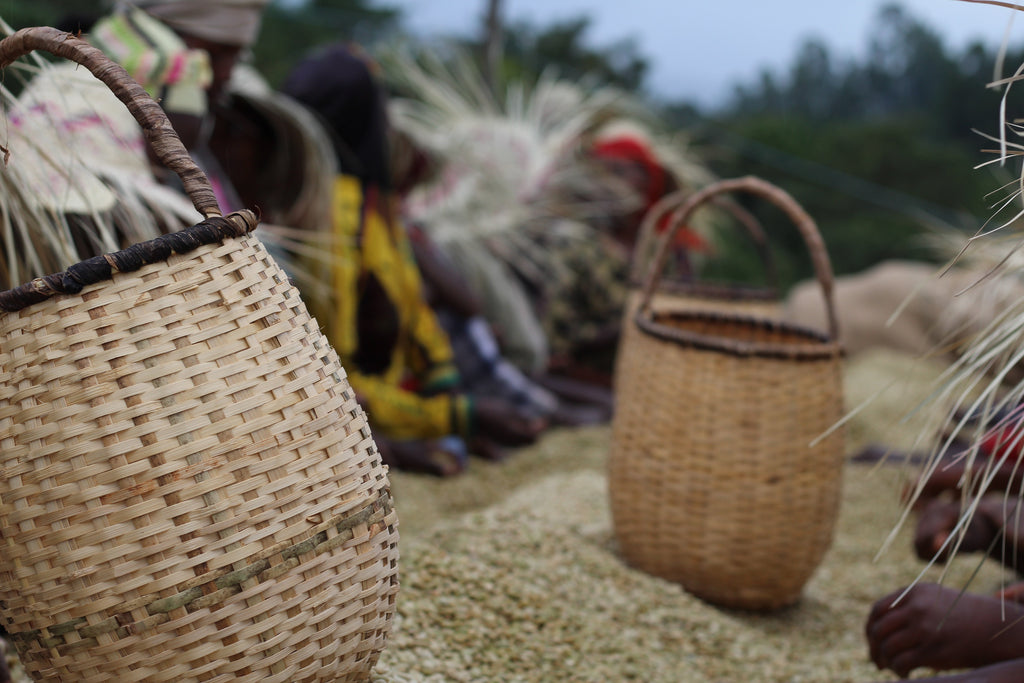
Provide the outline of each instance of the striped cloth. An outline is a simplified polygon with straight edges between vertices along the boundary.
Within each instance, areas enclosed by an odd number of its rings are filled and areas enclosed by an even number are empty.
[[[91,43],[120,65],[155,98],[160,100],[166,110],[202,116],[207,108],[205,92],[213,77],[208,55],[205,51],[189,49],[175,31],[143,11],[133,7],[126,7],[98,21],[91,30],[88,38]]]

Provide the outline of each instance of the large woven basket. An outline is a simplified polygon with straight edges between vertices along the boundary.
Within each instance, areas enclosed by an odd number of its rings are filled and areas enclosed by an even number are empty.
[[[639,310],[631,322],[635,329],[621,363],[609,465],[609,489],[615,533],[621,553],[629,564],[657,576],[681,583],[688,591],[714,604],[751,609],[773,609],[794,603],[830,545],[838,506],[844,439],[843,429],[834,428],[843,415],[841,359],[832,304],[832,274],[822,240],[812,220],[787,193],[755,177],[721,181],[691,196],[679,210],[683,220],[702,203],[722,193],[744,191],[772,201],[790,215],[809,245],[828,311],[832,336],[749,315],[662,308],[652,302],[669,241],[664,240],[646,281]]]
[[[250,232],[258,222],[250,210],[222,217],[206,178],[192,163],[159,106],[117,66],[83,41],[50,28],[24,29],[0,42],[0,67],[37,48],[80,63],[108,85],[138,119],[160,160],[178,174],[204,220],[192,228],[81,263],[0,294],[0,530],[0,616],[29,673],[37,680],[102,682],[119,681],[367,681],[390,630],[398,584],[396,523],[387,474],[339,361],[282,271]]]

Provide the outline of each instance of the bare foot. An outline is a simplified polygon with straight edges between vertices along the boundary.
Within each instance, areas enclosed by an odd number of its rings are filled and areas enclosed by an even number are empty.
[[[486,461],[493,462],[498,462],[502,461],[508,457],[508,453],[504,448],[494,441],[484,437],[477,436],[472,438],[468,444],[468,449],[471,454]]]
[[[552,413],[550,417],[552,424],[572,427],[602,424],[606,424],[610,422],[612,415],[610,410],[603,406],[576,404],[561,400],[556,408]]]
[[[379,437],[374,437],[382,457],[382,461],[390,467],[405,471],[423,473],[441,477],[455,476],[465,470],[465,456],[441,440],[398,441]]]
[[[1019,658],[1024,651],[1024,605],[1002,602],[998,598],[968,593],[934,584],[920,584],[913,587],[899,603],[892,605],[902,591],[895,592],[876,602],[871,611],[866,626],[866,633],[871,659],[879,669],[890,669],[903,678],[919,667],[943,670],[980,667]]]
[[[548,426],[548,421],[542,418],[530,418],[524,416],[504,401],[490,397],[474,396],[475,417],[480,434],[502,445],[514,447],[533,444]]]

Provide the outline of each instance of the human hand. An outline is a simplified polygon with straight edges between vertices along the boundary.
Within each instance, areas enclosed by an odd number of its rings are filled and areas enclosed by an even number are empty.
[[[997,598],[969,593],[935,584],[917,584],[901,597],[903,590],[896,591],[877,601],[871,609],[865,629],[871,659],[879,669],[890,669],[902,678],[921,667],[943,670],[978,667],[1015,658],[1019,655],[1023,629],[1015,627],[1024,607],[1017,605],[1005,605]]]
[[[941,464],[929,474],[920,476],[917,480],[905,487],[903,493],[903,502],[909,502],[914,495],[912,508],[916,510],[922,510],[932,501],[943,496],[948,493],[957,491],[963,482],[966,469],[962,462]]]
[[[995,593],[995,597],[1002,600],[1019,603],[1024,603],[1024,581],[1019,581],[1008,584]]]

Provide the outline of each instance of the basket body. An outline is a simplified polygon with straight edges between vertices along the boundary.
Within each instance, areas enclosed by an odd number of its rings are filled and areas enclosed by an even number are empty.
[[[775,609],[795,602],[831,544],[840,493],[844,438],[841,428],[810,446],[843,415],[840,356],[838,346],[813,334],[752,317],[695,312],[662,312],[654,305],[655,312],[636,316],[620,370],[609,463],[609,489],[615,534],[625,561],[651,574],[682,584],[686,590],[714,604],[747,609]]]
[[[397,523],[386,474],[363,415],[335,354],[282,271],[253,236],[206,245],[85,288],[80,294],[55,296],[17,312],[0,314],[0,525],[5,547],[0,563],[2,620],[31,676],[46,681],[366,681],[389,633],[397,590]]]

